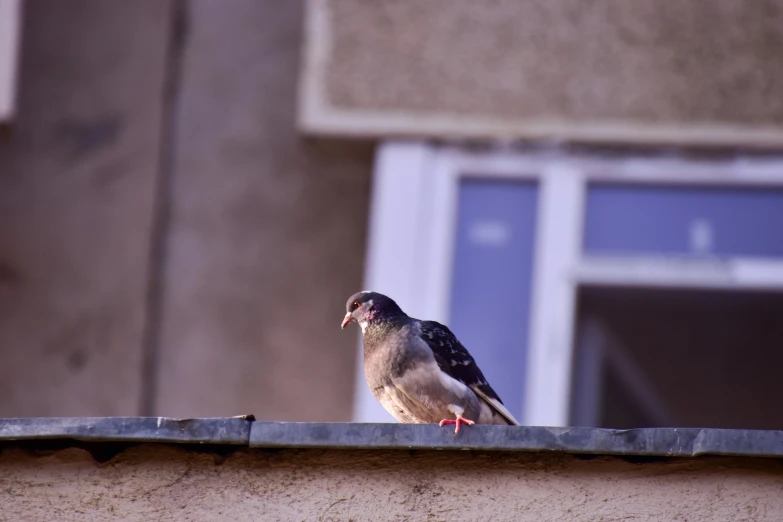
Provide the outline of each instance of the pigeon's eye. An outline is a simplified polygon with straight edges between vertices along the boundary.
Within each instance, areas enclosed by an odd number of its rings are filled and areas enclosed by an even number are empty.
[[[355,301],[353,305],[354,309],[358,309],[361,305],[362,304],[358,301]]]

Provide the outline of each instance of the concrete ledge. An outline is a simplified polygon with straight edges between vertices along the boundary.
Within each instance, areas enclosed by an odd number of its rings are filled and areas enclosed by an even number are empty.
[[[299,423],[254,421],[252,416],[224,418],[178,419],[160,417],[44,418],[0,419],[0,441],[69,439],[82,441],[221,444],[259,448],[318,448],[395,450],[424,449],[532,452],[632,456],[690,457],[705,455],[752,457],[783,457],[783,431],[682,428],[650,428],[627,430],[613,430],[589,428],[567,428],[488,426],[465,427],[458,435],[453,430],[432,425],[348,423]]]
[[[0,502],[3,520],[163,520],[439,520],[534,522],[544,520],[746,520],[778,522],[783,519],[783,459],[758,457],[781,457],[783,433],[777,431],[677,429],[606,430],[601,429],[485,426],[466,427],[460,434],[434,425],[298,423],[257,422],[247,418],[170,419],[153,418],[0,419]]]

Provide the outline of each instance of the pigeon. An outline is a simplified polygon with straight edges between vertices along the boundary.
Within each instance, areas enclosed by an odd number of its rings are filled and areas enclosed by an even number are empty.
[[[410,317],[390,298],[377,292],[363,291],[350,296],[346,304],[346,313],[341,324],[343,329],[351,323],[358,323],[363,335],[364,369],[366,380],[373,394],[388,412],[402,423],[437,423],[441,426],[456,425],[455,433],[459,433],[461,425],[486,424],[520,425],[489,384],[473,358],[448,327],[434,321],[425,321]]]

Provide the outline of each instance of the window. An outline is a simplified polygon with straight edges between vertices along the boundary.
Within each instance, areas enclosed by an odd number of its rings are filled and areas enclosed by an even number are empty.
[[[640,290],[675,292],[661,294],[685,314],[720,317],[719,312],[698,306],[700,291],[720,292],[725,303],[741,293],[783,292],[783,195],[783,158],[701,161],[667,158],[639,157],[609,158],[560,152],[474,151],[410,142],[388,142],[379,147],[375,176],[365,287],[392,295],[410,315],[446,322],[470,349],[505,402],[524,424],[558,426],[576,423],[666,422],[666,401],[640,353],[644,345],[624,347],[629,341],[607,342],[615,335],[612,321],[621,319],[606,311],[605,301],[625,292],[626,312],[643,309],[649,296]],[[368,390],[359,364],[354,418],[359,421],[391,421]],[[605,398],[607,389],[625,389],[630,404],[607,404]],[[644,411],[636,420],[621,412]],[[705,381],[692,371],[693,387]],[[750,328],[753,322],[739,322],[735,328]],[[626,390],[630,381],[643,385]],[[707,331],[699,342],[708,343]]]
[[[463,177],[459,182],[453,266],[450,285],[448,326],[481,364],[482,371],[515,417],[522,418],[523,409],[521,389],[524,389],[527,360],[526,343],[519,343],[529,337],[529,329],[537,197],[538,187],[534,181],[468,177]]]

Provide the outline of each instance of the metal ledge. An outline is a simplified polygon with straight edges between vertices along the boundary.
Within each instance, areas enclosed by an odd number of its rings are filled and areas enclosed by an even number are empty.
[[[783,431],[682,428],[649,428],[626,430],[614,430],[591,428],[563,428],[500,426],[465,426],[458,435],[451,429],[433,425],[336,423],[257,423],[251,427],[250,447],[350,448],[373,449],[461,449],[495,451],[557,452],[577,454],[690,457],[704,455],[723,455],[757,457],[783,457]]]
[[[543,452],[623,456],[688,457],[711,455],[750,457],[783,457],[783,431],[682,428],[647,428],[627,430],[499,426],[467,426],[457,435],[448,427],[386,423],[294,423],[254,421],[252,416],[224,418],[179,419],[160,417],[46,418],[0,419],[0,443],[23,440],[73,440],[103,442],[132,442],[229,445],[261,448],[402,449],[422,449]]]
[[[19,440],[49,440],[68,439],[84,441],[117,442],[192,443],[239,445],[248,445],[252,418],[233,417],[225,418],[177,419],[161,417],[118,417],[80,418],[32,418],[0,419],[0,442]]]

